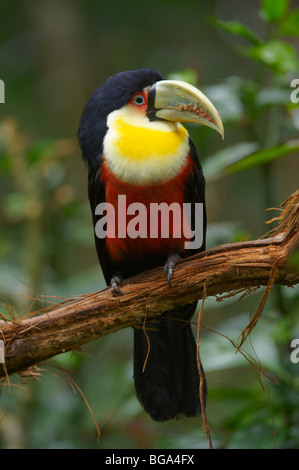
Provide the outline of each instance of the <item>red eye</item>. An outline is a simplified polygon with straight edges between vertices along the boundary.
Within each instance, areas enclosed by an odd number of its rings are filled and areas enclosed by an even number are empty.
[[[147,92],[136,92],[138,93],[134,93],[131,98],[130,103],[136,107],[143,109],[147,104]]]

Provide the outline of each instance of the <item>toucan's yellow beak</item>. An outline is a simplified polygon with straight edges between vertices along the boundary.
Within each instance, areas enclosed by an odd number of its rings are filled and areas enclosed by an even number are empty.
[[[216,130],[224,139],[224,130],[222,121],[218,112],[213,104],[201,91],[186,82],[174,80],[162,80],[155,83],[150,89],[148,95],[148,106],[147,115],[150,121],[159,120],[186,122],[192,122],[204,125]]]

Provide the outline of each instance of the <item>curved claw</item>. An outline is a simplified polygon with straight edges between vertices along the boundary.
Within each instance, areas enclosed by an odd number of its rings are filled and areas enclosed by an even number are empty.
[[[173,274],[173,269],[175,265],[181,258],[179,255],[173,254],[175,255],[171,255],[167,260],[164,266],[164,272],[167,278],[168,283],[171,288],[171,282]]]
[[[121,282],[122,281],[121,277],[117,276],[113,276],[110,283],[112,288],[113,289],[112,294],[124,295],[120,288]]]

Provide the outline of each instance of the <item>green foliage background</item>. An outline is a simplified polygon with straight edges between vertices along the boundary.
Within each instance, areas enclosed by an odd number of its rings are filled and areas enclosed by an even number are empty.
[[[265,210],[277,206],[298,188],[299,104],[291,102],[291,81],[299,76],[299,9],[295,2],[280,0],[241,2],[232,0],[186,1],[154,0],[141,7],[141,2],[63,0],[25,1],[10,0],[0,2],[0,77],[5,83],[5,104],[0,104],[0,294],[2,315],[18,317],[51,302],[100,289],[105,286],[96,257],[86,186],[86,173],[76,140],[76,134],[81,111],[90,93],[110,75],[122,70],[151,66],[169,78],[180,78],[196,85],[209,96],[219,111],[225,125],[225,142],[208,128],[188,127],[203,165],[207,181],[208,246],[262,236],[270,228],[263,223],[278,213]],[[125,330],[93,342],[79,352],[62,354],[40,368],[40,376],[28,382],[25,378],[11,377],[9,386],[3,385],[0,402],[0,447],[6,448],[208,448],[200,419],[183,419],[162,424],[154,423],[142,410],[135,396],[132,378],[132,331]],[[290,341],[299,337],[298,312],[298,289],[274,288],[262,317],[246,345],[247,352],[262,364],[262,372],[255,374],[248,361],[234,349],[227,337],[236,340],[254,312],[262,295],[262,289],[243,298],[207,299],[205,306],[200,350],[209,386],[207,414],[214,448],[299,448],[299,365],[290,361]],[[82,394],[88,402],[102,432],[98,443],[96,428]],[[265,371],[271,374],[279,385],[266,378]]]

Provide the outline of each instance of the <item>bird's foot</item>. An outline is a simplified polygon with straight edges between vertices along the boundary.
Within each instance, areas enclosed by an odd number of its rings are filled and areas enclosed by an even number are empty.
[[[122,279],[123,278],[119,275],[114,275],[116,276],[113,276],[110,283],[112,288],[112,295],[123,295],[123,293],[120,288],[121,283]]]
[[[172,254],[167,260],[164,266],[164,272],[167,278],[167,280],[170,287],[173,274],[173,269],[175,265],[181,258],[179,255],[175,254]]]

